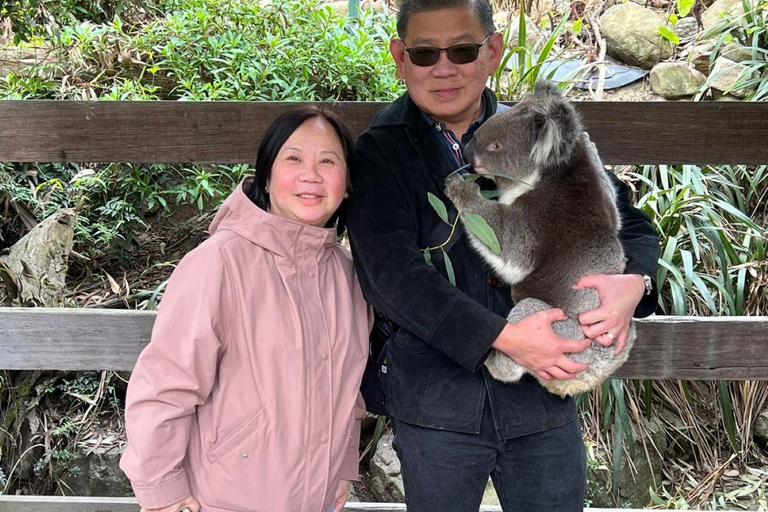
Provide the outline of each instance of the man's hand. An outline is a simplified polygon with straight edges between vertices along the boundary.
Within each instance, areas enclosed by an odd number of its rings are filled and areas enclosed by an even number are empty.
[[[597,309],[583,313],[579,317],[583,332],[587,338],[593,339],[604,346],[611,346],[615,343],[614,355],[619,354],[626,344],[628,330],[634,311],[645,293],[645,289],[642,276],[636,274],[596,275],[582,277],[573,288],[593,288],[598,292],[600,305]]]
[[[189,496],[181,501],[177,503],[167,507],[156,509],[150,509],[142,507],[140,512],[179,512],[186,507],[192,512],[200,512],[200,506],[197,500],[193,496]]]
[[[334,512],[340,512],[346,503],[349,492],[350,484],[351,482],[347,480],[340,480],[337,486],[335,497],[334,508]]]
[[[591,345],[591,340],[567,340],[559,337],[552,328],[552,322],[567,320],[567,316],[561,309],[549,309],[529,316],[516,323],[508,323],[492,346],[494,348],[504,353],[520,365],[525,367],[534,372],[544,380],[557,379],[567,379],[575,377],[581,372],[587,369],[587,365],[570,360],[565,354],[582,352]]]

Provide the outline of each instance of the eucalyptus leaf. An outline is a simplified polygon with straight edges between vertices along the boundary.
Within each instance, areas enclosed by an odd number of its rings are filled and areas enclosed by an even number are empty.
[[[447,210],[445,204],[440,199],[430,192],[427,192],[428,198],[431,205],[443,222],[449,223],[448,219]]]
[[[454,268],[450,258],[445,250],[441,249],[443,254],[444,262],[448,279],[451,284],[455,286],[456,284]]]
[[[467,213],[463,215],[463,221],[467,228],[479,239],[490,248],[493,253],[497,255],[501,255],[501,248],[497,237],[495,233],[484,218],[476,214]]]

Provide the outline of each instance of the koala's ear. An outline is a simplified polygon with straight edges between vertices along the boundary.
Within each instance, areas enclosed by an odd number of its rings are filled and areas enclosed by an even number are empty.
[[[578,114],[555,85],[548,82],[538,82],[534,93],[530,98],[531,102],[530,109],[534,142],[531,152],[531,157],[535,165],[542,167],[546,167],[559,164],[569,158],[575,146],[582,131],[582,127]]]

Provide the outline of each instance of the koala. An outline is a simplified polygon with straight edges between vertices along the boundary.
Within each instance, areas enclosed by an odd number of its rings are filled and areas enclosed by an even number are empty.
[[[499,193],[497,201],[484,199],[477,185],[457,177],[449,178],[445,192],[461,214],[477,214],[484,218],[497,235],[502,253],[497,255],[470,231],[465,230],[472,245],[502,280],[510,285],[515,305],[508,316],[508,321],[517,322],[529,315],[554,307],[562,309],[570,318],[552,325],[561,338],[584,339],[577,316],[599,306],[598,293],[592,289],[573,290],[572,286],[584,275],[622,273],[627,262],[618,235],[620,219],[616,204],[616,192],[575,110],[554,85],[540,81],[533,93],[507,111],[491,117],[477,131],[464,152],[477,173],[495,180]],[[532,373],[547,390],[563,397],[593,389],[626,361],[635,338],[635,329],[631,325],[623,351],[614,357],[614,347],[605,347],[595,342],[584,352],[568,355],[574,360],[590,366],[574,379],[545,381],[501,352],[493,350],[484,364],[493,377],[507,383],[517,382],[527,372]]]

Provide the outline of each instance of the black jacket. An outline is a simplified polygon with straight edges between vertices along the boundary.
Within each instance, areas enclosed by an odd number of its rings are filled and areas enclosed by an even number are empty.
[[[406,94],[376,114],[368,130],[357,141],[358,170],[353,177],[348,225],[354,260],[366,300],[396,324],[395,333],[388,346],[387,412],[402,421],[432,428],[477,434],[487,393],[500,436],[507,438],[538,432],[564,424],[576,417],[575,401],[550,394],[529,375],[516,385],[502,384],[489,376],[483,364],[493,342],[504,327],[507,315],[513,305],[509,288],[499,282],[462,236],[448,251],[455,271],[455,287],[448,282],[443,261],[434,268],[427,265],[419,248],[427,248],[431,233],[442,222],[427,200],[430,191],[450,206],[443,192],[445,178],[454,170],[415,104]],[[629,260],[626,272],[655,276],[659,250],[658,237],[646,215],[631,206],[628,188],[616,179],[619,189],[619,205],[623,226],[620,236]],[[656,293],[641,301],[635,316],[647,316],[655,310]],[[493,94],[486,89],[485,100],[497,103]]]

